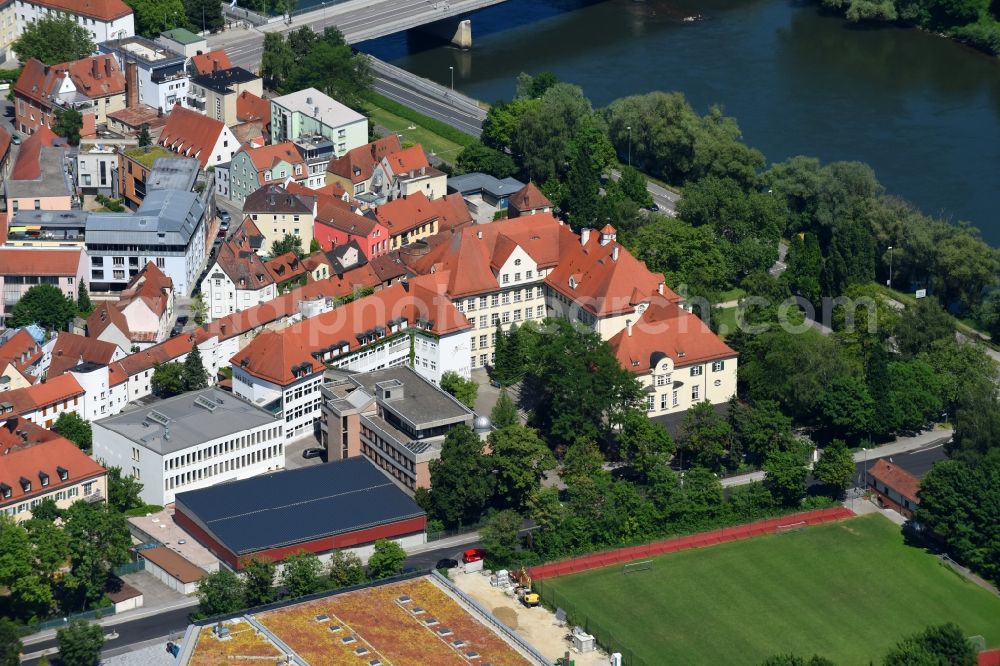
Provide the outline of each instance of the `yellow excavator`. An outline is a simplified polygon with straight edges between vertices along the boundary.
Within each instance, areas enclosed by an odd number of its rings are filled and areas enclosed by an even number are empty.
[[[532,579],[523,566],[515,575],[517,583],[517,595],[522,604],[527,607],[535,607],[540,605],[540,595],[532,591]]]

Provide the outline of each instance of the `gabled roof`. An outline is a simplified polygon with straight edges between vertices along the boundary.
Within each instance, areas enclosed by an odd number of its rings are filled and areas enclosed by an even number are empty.
[[[552,204],[541,191],[533,182],[529,182],[520,190],[510,196],[508,202],[508,206],[519,211],[524,211],[538,209],[551,208]]]
[[[637,374],[646,374],[665,356],[670,358],[676,367],[703,364],[710,361],[736,357],[737,353],[726,345],[701,319],[662,297],[657,297],[637,320],[610,339],[609,344],[623,368]]]
[[[199,75],[204,75],[221,70],[229,69],[233,66],[225,50],[220,48],[200,54],[196,55],[191,58],[191,63]]]
[[[903,469],[880,457],[868,470],[867,475],[872,478],[882,482],[886,486],[894,490],[907,499],[914,503],[919,503],[918,493],[920,485],[919,479]]]
[[[432,222],[438,218],[439,214],[437,206],[431,203],[421,191],[411,195],[405,195],[378,207],[375,211],[376,219],[386,227],[391,235],[403,234],[423,224]]]
[[[351,239],[345,244],[335,246],[325,254],[328,263],[335,272],[342,273],[364,264],[368,261],[364,251],[355,239]]]
[[[378,221],[368,215],[360,214],[348,203],[336,198],[322,194],[317,201],[317,212],[315,222],[337,229],[350,235],[367,238],[379,225]]]
[[[178,103],[170,113],[169,118],[156,143],[184,157],[193,157],[198,159],[202,168],[206,168],[220,136],[226,130],[223,122],[182,107]]]
[[[43,150],[54,148],[61,143],[61,139],[47,127],[43,125],[38,128],[31,136],[24,140],[20,148],[9,178],[13,181],[35,181],[42,178],[42,154]]]
[[[129,377],[134,376],[143,371],[150,370],[156,365],[173,361],[191,351],[195,343],[195,333],[182,333],[139,352],[126,356],[119,361],[120,368]]]
[[[141,271],[133,277],[122,292],[120,298],[119,307],[124,310],[131,302],[137,299],[141,299],[153,313],[160,317],[166,312],[169,302],[169,293],[173,288],[172,279],[166,275],[150,260]]]
[[[398,250],[375,257],[369,260],[368,264],[377,276],[380,282],[384,283],[388,283],[395,279],[413,274],[406,265],[400,258],[400,254]]]
[[[221,248],[216,259],[216,264],[240,290],[259,290],[275,284],[256,250],[260,247],[263,237],[248,217]],[[207,277],[211,277],[214,271],[209,271]],[[255,248],[253,239],[257,239]]]
[[[63,331],[59,333],[51,353],[51,361],[48,371],[48,378],[57,377],[80,364],[86,362],[106,365],[110,363],[120,348],[116,344],[99,340],[94,337],[87,337]],[[128,336],[128,329],[127,324],[122,331]]]
[[[9,339],[0,346],[0,372],[9,364],[13,365],[18,372],[30,382],[34,379],[26,374],[26,370],[38,361],[43,355],[43,350],[26,329],[20,328]]]
[[[24,388],[10,390],[0,394],[0,404],[6,402],[12,405],[12,411],[4,415],[5,418],[18,416],[48,407],[58,403],[83,396],[85,392],[75,377],[71,374],[64,374]]]
[[[5,127],[0,127],[0,160],[3,160],[8,154],[12,141],[12,137],[9,131]]]
[[[31,276],[76,276],[80,267],[83,250],[78,248],[46,248],[24,247],[0,247],[0,275]]]
[[[88,316],[86,325],[88,336],[93,339],[97,339],[106,329],[113,325],[128,339],[132,340],[127,320],[121,310],[114,304],[108,301],[101,301],[96,306],[93,312]]]
[[[268,261],[264,265],[266,270],[274,282],[279,283],[289,280],[306,273],[306,269],[302,262],[294,252],[287,252]]]
[[[281,161],[294,165],[299,164],[304,164],[304,160],[293,142],[288,141],[282,143],[255,148],[242,147],[240,151],[245,153],[250,159],[256,169],[260,174],[263,183],[263,171],[271,169]],[[272,174],[272,180],[280,180],[276,175]],[[286,175],[294,178],[294,172]]]
[[[458,193],[452,193],[434,200],[430,203],[435,206],[438,213],[438,233],[456,229],[472,223],[473,218],[463,197]]]
[[[24,65],[14,87],[15,93],[29,98],[39,102],[46,107],[51,106],[51,96],[58,91],[60,83],[65,76],[65,71],[49,67],[39,60],[31,57]]]
[[[284,386],[292,383],[304,375],[322,372],[325,368],[324,364],[312,357],[301,335],[290,333],[288,328],[281,332],[265,331],[259,335],[245,348],[232,358],[232,363],[239,366],[243,371],[276,384]]]
[[[368,144],[350,150],[338,159],[330,160],[327,171],[348,180],[354,184],[366,181],[371,178],[375,166],[386,156],[402,149],[397,135],[393,133]]]
[[[384,158],[389,167],[397,177],[403,174],[423,168],[431,167],[421,145],[418,144],[393,153]]]
[[[631,313],[639,303],[647,302],[657,293],[672,301],[679,301],[679,297],[665,285],[665,280],[662,274],[652,272],[615,240],[616,232],[610,225],[600,233],[587,231],[588,238],[586,244],[566,226],[561,230],[559,263],[546,278],[546,284],[597,316]],[[530,223],[541,215],[535,215],[521,218]]]
[[[0,456],[6,455],[3,452],[61,438],[57,434],[23,417],[18,416],[0,421]]]
[[[244,91],[237,97],[236,104],[236,114],[238,119],[244,122],[257,119],[264,121],[265,125],[271,124],[271,106],[269,101],[263,99],[250,91]]]
[[[60,65],[55,65],[54,69],[66,68],[71,79],[78,93],[90,98],[97,98],[120,94],[124,94],[126,86],[125,77],[118,65],[116,58],[110,54],[89,57]]]
[[[31,0],[34,4],[56,10],[88,17],[104,22],[108,22],[132,14],[133,10],[121,0]]]
[[[271,214],[275,213],[296,214],[312,214],[315,197],[293,194],[286,190],[280,183],[270,183],[262,186],[246,197],[243,206],[243,214],[254,213],[262,213]]]
[[[61,437],[56,437],[50,440],[25,446],[16,446],[5,450],[5,454],[0,457],[0,504],[20,503],[37,496],[54,492],[64,486],[76,485],[82,481],[105,475],[107,470],[92,459],[71,442]],[[9,499],[2,498],[8,491],[12,494]]]

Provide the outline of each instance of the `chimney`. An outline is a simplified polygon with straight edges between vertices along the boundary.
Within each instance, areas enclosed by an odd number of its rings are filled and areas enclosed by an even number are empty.
[[[580,242],[582,246],[586,246],[589,241],[590,234],[591,232],[589,228],[585,228],[581,230]]]
[[[483,232],[480,230],[478,230],[477,233],[477,237],[478,239],[482,239],[483,237]]]
[[[664,294],[664,289],[665,285],[664,282],[660,282],[657,289],[659,294],[662,295]]]
[[[426,174],[426,167],[422,166],[420,169],[420,175],[422,176]]]
[[[226,325],[225,323],[221,323],[220,326],[220,333],[224,335],[226,331]]]
[[[128,62],[126,65],[126,76],[127,92],[126,107],[133,108],[137,107],[139,102],[138,95],[139,91],[137,67],[137,62]],[[159,112],[162,114],[162,107]]]
[[[405,291],[409,292],[409,283],[407,277],[403,276],[400,281],[400,283]]]
[[[100,79],[100,71],[98,62],[96,58],[92,58],[92,76],[96,79]]]
[[[612,261],[617,261],[619,256],[619,245],[615,244],[612,249]]]
[[[112,74],[111,67],[111,60],[109,56],[104,59],[105,66],[105,70],[106,76],[110,78]]]

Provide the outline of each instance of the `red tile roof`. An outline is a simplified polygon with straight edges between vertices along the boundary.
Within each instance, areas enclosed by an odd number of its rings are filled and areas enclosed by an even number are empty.
[[[34,497],[51,493],[63,487],[77,484],[82,481],[99,477],[108,471],[93,460],[70,441],[59,436],[44,442],[7,449],[4,455],[0,456],[0,506],[23,502]],[[3,498],[9,490],[11,496],[8,500]],[[61,474],[66,474],[66,480],[62,481]],[[25,482],[31,483],[26,490]],[[44,477],[46,485],[41,484]]]
[[[170,300],[169,292],[173,289],[172,279],[168,276],[150,260],[138,274],[131,278],[125,289],[121,292],[119,306],[123,310],[134,300],[141,299],[157,317],[162,317],[166,311]]]
[[[393,173],[397,175],[429,167],[430,165],[421,145],[417,144],[408,148],[398,151],[387,156],[385,159]]]
[[[662,289],[667,300],[676,301],[681,300],[673,291],[666,287],[663,275],[649,271],[644,263],[634,258],[631,253],[617,242],[614,228],[608,225],[601,233],[591,232],[585,245],[567,226],[561,231],[559,264],[546,278],[546,284],[596,316],[632,313],[637,304],[648,301]],[[535,215],[522,218],[530,223],[540,217]]]
[[[400,252],[398,250],[370,259],[367,265],[372,269],[381,283],[388,283],[395,279],[412,274],[407,265],[400,259]]]
[[[106,301],[102,301],[97,304],[94,310],[88,317],[86,321],[87,334],[89,338],[96,339],[108,328],[113,325],[128,339],[132,339],[127,320],[116,304]]]
[[[320,195],[317,200],[317,209],[315,223],[322,224],[339,230],[350,235],[369,237],[376,227],[380,226],[378,221],[367,215],[358,214],[356,209],[346,202],[328,195]]]
[[[304,160],[292,142],[285,142],[251,149],[244,146],[241,151],[246,153],[257,170],[262,184],[270,181],[265,181],[263,172],[271,169],[280,161],[284,161],[293,166],[297,164],[304,164]],[[271,181],[280,180],[276,175],[272,174]],[[295,178],[295,173],[291,173],[286,175]],[[300,177],[307,175],[303,173]]]
[[[429,330],[436,335],[444,335],[470,327],[469,322],[448,299],[435,289],[433,279],[415,278],[405,285],[397,283],[368,296],[290,326],[277,333],[273,332],[262,333],[232,359],[233,365],[239,365],[250,374],[284,386],[295,380],[292,368],[297,365],[308,363],[314,372],[322,371],[323,365],[313,354],[321,355],[334,347],[339,349],[344,342],[352,352],[362,346],[357,336],[382,326],[389,333],[391,319],[405,319],[409,327],[418,326],[418,320],[429,323]]]
[[[537,209],[551,208],[551,203],[534,183],[530,182],[509,197],[508,206],[514,208],[519,211],[527,211]]]
[[[19,181],[39,180],[41,176],[41,152],[43,148],[54,148],[59,137],[46,126],[40,126],[35,132],[22,143],[10,175],[10,180]]]
[[[253,235],[263,240],[256,227],[248,216],[227,242],[223,244],[216,259],[216,263],[235,285],[237,289],[252,290],[262,289],[274,283],[263,262],[256,252],[250,239]]]
[[[127,376],[132,377],[146,370],[150,370],[156,365],[173,361],[190,352],[195,344],[196,334],[190,333],[182,333],[141,351],[124,357],[118,363],[121,369]],[[202,336],[197,338],[199,342],[209,336]]]
[[[265,124],[270,124],[271,120],[271,109],[270,102],[249,91],[244,91],[237,97],[236,104],[236,110],[237,118],[242,121],[247,121],[256,119],[263,120]]]
[[[89,17],[105,22],[109,22],[115,19],[131,14],[133,10],[121,0],[32,0],[33,3],[48,8]]]
[[[0,394],[0,404],[7,402],[13,406],[13,410],[2,416],[7,417],[18,416],[51,406],[58,403],[83,396],[85,392],[73,375],[65,374],[41,382],[25,388],[10,390]]]
[[[265,269],[273,281],[277,283],[281,283],[289,280],[306,273],[306,268],[294,252],[287,252],[269,261],[264,264]]]
[[[224,132],[225,126],[223,122],[182,107],[178,103],[170,113],[168,120],[157,142],[160,145],[182,156],[198,158],[202,168],[206,168],[220,135]]]
[[[3,452],[11,449],[53,440],[59,438],[59,435],[32,422],[22,417],[14,417],[0,421],[0,456],[4,455]]]
[[[191,61],[198,74],[203,75],[210,74],[217,71],[229,69],[233,67],[224,49],[217,49],[208,52],[193,56]]]
[[[31,276],[76,276],[79,269],[83,250],[75,248],[57,249],[23,247],[0,247],[0,275]]]
[[[60,65],[55,65],[53,69],[66,68],[71,79],[78,93],[93,99],[125,93],[126,81],[123,73],[119,67],[116,59],[113,55],[105,54],[81,59]]]
[[[675,367],[703,364],[710,361],[736,357],[737,353],[729,347],[707,327],[701,319],[662,297],[657,297],[656,301],[648,306],[644,313],[631,325],[631,331],[626,327],[608,341],[621,366],[635,374],[644,374],[650,371],[664,355],[671,359]]]
[[[890,463],[881,457],[869,468],[867,473],[870,478],[878,480],[912,502],[919,503],[918,493],[920,485],[919,479],[900,467]]]
[[[140,104],[134,107],[129,107],[107,114],[108,118],[116,120],[138,132],[140,131],[143,124],[147,125],[151,133],[158,129],[162,128],[168,121],[169,116],[166,114],[161,114],[159,110],[148,105]]]
[[[472,223],[473,218],[464,199],[461,194],[456,192],[434,200],[430,203],[437,208],[438,216],[438,229],[439,233],[459,228]]]
[[[11,145],[12,137],[9,131],[2,127],[0,127],[0,162],[7,156]]]
[[[327,168],[329,172],[346,179],[355,184],[366,181],[371,178],[374,168],[383,157],[402,150],[397,134],[390,134],[371,143],[352,149],[339,158],[331,161]]]
[[[407,232],[424,224],[435,221],[439,216],[438,207],[431,202],[421,191],[411,195],[407,195],[381,205],[375,211],[376,219],[386,227],[391,235],[396,236]]]
[[[87,337],[64,331],[59,333],[51,353],[51,361],[48,371],[48,378],[61,376],[68,370],[84,362],[106,365],[110,363],[120,348],[116,344],[99,340],[93,337]],[[124,333],[128,335],[127,325]]]
[[[25,373],[27,369],[37,362],[44,353],[42,348],[26,330],[22,328],[15,333],[7,342],[0,346],[0,371],[4,370],[8,364],[13,365],[17,371],[29,381],[33,383],[33,377]]]

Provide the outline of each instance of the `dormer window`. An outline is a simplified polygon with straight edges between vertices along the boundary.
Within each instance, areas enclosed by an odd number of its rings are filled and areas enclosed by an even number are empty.
[[[60,466],[57,466],[56,470],[59,477],[61,481],[66,481],[68,478],[68,470]]]
[[[39,474],[38,474],[41,486],[42,487],[47,487],[49,484],[49,475],[43,471],[39,471]]]
[[[31,492],[31,481],[25,477],[19,477],[19,482],[22,488],[22,491],[26,493]]]
[[[577,285],[575,278],[571,276],[568,281],[569,288],[571,289],[575,289]]]
[[[0,493],[3,499],[10,499],[12,495],[12,488],[8,485],[4,483],[0,483]]]

